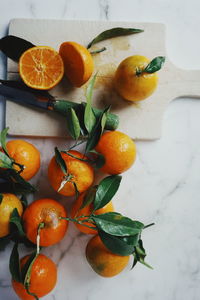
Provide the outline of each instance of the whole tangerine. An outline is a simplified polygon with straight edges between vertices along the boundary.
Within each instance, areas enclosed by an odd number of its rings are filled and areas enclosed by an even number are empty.
[[[132,139],[127,135],[119,131],[108,131],[110,132],[105,132],[101,137],[96,147],[95,146],[96,151],[100,153],[104,156],[105,160],[105,163],[101,169],[103,172],[114,175],[115,174],[119,174],[124,172],[130,168],[133,164],[136,158],[136,146]]]
[[[40,231],[40,246],[48,246],[53,245],[61,241],[65,234],[67,230],[68,226],[68,221],[60,218],[66,218],[67,214],[65,209],[63,205],[52,199],[47,198],[43,198],[35,201],[30,204],[26,209],[23,215],[23,223],[25,232],[27,237],[31,242],[36,244],[37,240],[37,236],[39,225],[43,223],[43,227]]]

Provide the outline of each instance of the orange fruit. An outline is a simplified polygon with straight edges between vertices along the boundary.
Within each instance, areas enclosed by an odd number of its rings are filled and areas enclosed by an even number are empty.
[[[62,182],[65,178],[65,176],[59,165],[58,165],[54,156],[51,160],[49,164],[48,171],[48,177],[52,187],[61,194],[65,196],[74,196],[76,192],[75,193],[75,188],[73,183],[74,181],[80,194],[85,191],[92,185],[94,178],[94,171],[90,164],[84,161],[81,161],[77,159],[72,157],[65,153],[60,153],[65,162],[68,170],[68,174],[71,178],[71,182],[67,182],[60,191],[58,191],[60,187]],[[72,150],[68,152],[78,158],[84,159],[88,158],[78,151]]]
[[[20,199],[13,194],[7,193],[3,193],[2,196],[3,196],[2,200],[0,204],[0,238],[5,236],[9,234],[10,232],[9,224],[10,222],[10,218],[11,214],[15,208],[16,208],[20,216],[21,216],[23,211],[23,207],[21,202]]]
[[[68,41],[61,44],[59,52],[63,60],[64,64],[65,74],[68,79],[74,86],[79,87],[83,85],[91,76],[93,72],[94,66],[93,60],[91,55],[89,51],[83,46],[75,42]]]
[[[7,142],[6,146],[10,157],[14,159],[16,163],[18,163],[24,166],[25,167],[23,171],[19,174],[26,180],[30,180],[38,171],[40,167],[40,153],[36,147],[30,143],[22,140],[12,140],[8,142]],[[14,166],[15,170],[20,170],[19,166],[15,165]]]
[[[111,252],[106,248],[98,235],[97,235],[90,239],[89,241],[86,248],[86,257],[88,262],[94,271],[98,274],[104,277],[112,277],[120,273],[127,265],[129,260],[129,256],[122,256],[115,254]]]
[[[62,59],[59,54],[53,48],[46,46],[37,46],[29,49],[24,52],[20,58],[19,63],[19,73],[22,79],[26,85],[32,88],[43,90],[51,89],[58,84],[61,80],[64,74],[64,65]]]
[[[30,284],[29,291],[34,294],[39,298],[44,296],[51,292],[54,288],[56,284],[57,280],[57,268],[54,262],[43,254],[39,254],[34,262],[32,266],[30,280]],[[14,290],[20,299],[25,300],[34,300],[35,298],[27,293],[27,292],[23,284],[14,280],[12,280],[12,285]],[[27,255],[20,260],[20,268],[22,269],[25,264],[29,258],[30,256],[31,255]]]
[[[136,148],[135,144],[129,136],[119,131],[111,131],[104,133],[101,137],[96,147],[95,146],[96,151],[100,153],[104,156],[105,160],[105,163],[101,169],[104,172],[110,174],[119,174],[124,172],[130,168],[134,162],[136,158]]]
[[[121,62],[116,71],[114,81],[115,88],[118,93],[125,99],[131,101],[140,101],[145,99],[151,95],[157,87],[158,79],[157,73],[143,73],[139,74],[137,71],[143,70],[149,64],[150,60],[144,56],[135,55],[127,58]]]
[[[49,246],[58,243],[64,236],[67,230],[68,226],[68,221],[59,218],[62,217],[67,217],[66,211],[63,205],[52,199],[44,198],[45,199],[40,199],[33,202],[27,207],[23,215],[23,223],[25,232],[28,239],[32,242],[36,244],[37,240],[37,235],[38,227],[40,223],[44,223],[44,227],[40,231],[40,246]]]
[[[77,199],[74,203],[71,210],[71,217],[73,218],[81,216],[87,216],[91,214],[93,210],[93,205],[91,204],[81,209],[80,208],[82,204],[86,193],[82,193]],[[115,210],[114,209],[112,202],[111,201],[102,208],[95,211],[94,214],[99,215],[107,212],[111,212]],[[74,223],[79,230],[84,233],[89,234],[97,234],[97,233],[96,229],[89,228],[84,226],[80,224]],[[84,223],[86,225],[92,226],[91,223],[86,223],[88,222]],[[78,220],[82,221],[83,220],[87,218],[81,218]]]

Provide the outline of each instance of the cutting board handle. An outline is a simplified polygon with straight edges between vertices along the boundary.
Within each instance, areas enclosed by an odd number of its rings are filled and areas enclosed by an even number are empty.
[[[200,70],[186,70],[178,68],[175,68],[174,73],[175,75],[172,82],[173,82],[172,89],[174,84],[174,91],[173,91],[175,98],[180,97],[187,97],[200,98]]]

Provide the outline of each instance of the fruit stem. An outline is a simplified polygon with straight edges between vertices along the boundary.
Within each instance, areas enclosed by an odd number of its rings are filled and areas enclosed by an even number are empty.
[[[19,166],[20,170],[18,172],[20,175],[21,171],[22,173],[25,168],[25,166],[14,161],[13,164],[14,165],[15,165]]]
[[[94,226],[90,226],[83,223],[85,222],[89,222],[89,219],[81,221],[79,221],[75,218],[76,219],[65,217],[60,217],[59,219],[70,221],[81,225],[88,228],[95,229],[95,227]]]
[[[136,76],[140,77],[139,76],[143,73],[143,70],[138,68],[136,68],[136,72],[135,70],[136,74]]]
[[[37,256],[39,254],[40,250],[40,232],[42,228],[44,228],[45,225],[44,222],[40,222],[42,223],[39,223],[37,233]]]

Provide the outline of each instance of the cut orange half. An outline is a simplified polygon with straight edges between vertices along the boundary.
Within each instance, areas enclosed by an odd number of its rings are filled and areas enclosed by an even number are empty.
[[[53,48],[46,46],[38,46],[31,48],[24,52],[20,58],[19,63],[19,72],[22,79],[26,85],[32,88],[43,90],[51,89],[58,84],[61,80],[64,74],[64,65],[61,57],[58,52],[56,52]]]
[[[83,46],[75,42],[71,42],[69,41],[70,42],[65,42],[61,44],[59,52],[63,60],[64,64],[65,74],[68,79],[74,86],[79,87],[83,85],[91,76],[93,72],[94,66],[93,60],[91,55],[89,51]]]

